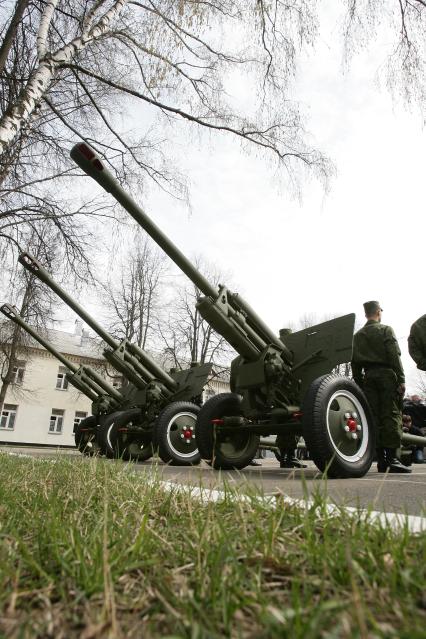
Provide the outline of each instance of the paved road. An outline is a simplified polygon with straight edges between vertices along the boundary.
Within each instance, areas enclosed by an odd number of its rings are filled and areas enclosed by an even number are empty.
[[[358,506],[388,512],[404,513],[412,515],[426,516],[426,464],[412,466],[413,471],[411,475],[388,475],[378,474],[374,465],[368,474],[361,479],[335,480],[324,480],[310,461],[307,469],[290,471],[279,468],[275,459],[262,460],[262,467],[248,467],[241,471],[215,471],[205,464],[193,468],[168,466],[161,463],[148,462],[143,464],[135,464],[135,470],[148,473],[155,463],[163,480],[195,486],[202,486],[222,490],[224,485],[239,486],[243,489],[247,486],[256,486],[266,494],[284,493],[290,497],[304,499],[319,492],[328,496],[329,502],[347,506]],[[81,457],[79,453],[73,450],[19,447],[8,447],[2,446],[0,450],[35,456],[52,457],[63,455]]]

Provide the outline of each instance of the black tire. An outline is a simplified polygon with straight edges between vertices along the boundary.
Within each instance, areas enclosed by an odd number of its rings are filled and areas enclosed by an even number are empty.
[[[81,421],[75,428],[74,434],[76,447],[81,453],[87,456],[93,456],[100,453],[99,447],[96,440],[96,434],[97,418],[94,416],[89,416]]]
[[[199,464],[201,459],[196,442],[195,433],[197,419],[200,407],[192,403],[183,401],[170,403],[159,415],[154,425],[153,434],[153,440],[154,448],[163,462],[181,466],[186,466]]]
[[[105,419],[98,432],[98,436],[100,443],[105,449],[106,453],[109,457],[120,458],[126,461],[135,461],[142,462],[148,460],[153,454],[152,439],[150,433],[133,434],[129,434],[121,432],[131,421],[140,419],[141,410],[136,408],[114,413]]]
[[[303,420],[303,434],[310,457],[319,469],[331,478],[355,478],[364,476],[370,468],[375,450],[375,431],[371,412],[364,394],[352,379],[334,375],[325,375],[314,380],[307,392],[302,404]],[[345,431],[345,425],[349,428],[347,419],[351,420],[349,432]],[[352,415],[357,415],[352,420]],[[353,438],[354,433],[357,437]]]
[[[216,430],[212,421],[227,416],[237,416],[241,414],[241,400],[238,394],[230,393],[222,393],[214,396],[206,402],[200,411],[197,422],[196,431],[196,439],[201,457],[209,464],[216,469],[241,469],[248,465],[255,455],[258,449],[260,437],[253,433],[240,430],[234,433],[229,430],[223,432]]]

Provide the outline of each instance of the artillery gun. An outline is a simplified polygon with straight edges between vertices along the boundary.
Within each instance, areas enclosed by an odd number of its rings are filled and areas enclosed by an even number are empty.
[[[333,367],[351,360],[355,314],[349,314],[294,333],[283,329],[277,337],[240,295],[231,292],[225,286],[213,287],[122,188],[90,146],[81,142],[72,148],[71,157],[82,170],[115,198],[203,293],[196,306],[203,318],[232,345],[238,354],[231,364],[231,392],[217,395],[208,400],[200,411],[196,427],[196,438],[201,456],[215,468],[243,468],[250,462],[259,444],[260,436],[277,435],[277,444],[282,451],[290,448],[295,435],[303,435],[311,457],[319,469],[330,477],[362,477],[370,468],[375,447],[375,436],[371,414],[365,396],[352,379],[331,374]]]
[[[96,427],[105,415],[116,414],[123,406],[124,398],[120,392],[106,381],[92,368],[86,365],[76,366],[61,353],[49,342],[35,331],[19,314],[16,308],[8,304],[2,304],[0,310],[6,317],[24,330],[36,341],[61,362],[67,370],[67,379],[77,390],[87,396],[92,402],[92,415],[82,420],[75,428],[74,432],[76,447],[84,454],[91,455],[101,450],[96,439]]]
[[[195,424],[200,407],[203,389],[211,372],[212,364],[194,365],[187,369],[173,370],[169,373],[165,372],[145,350],[125,339],[119,343],[93,319],[51,276],[38,260],[27,253],[22,253],[18,261],[30,272],[48,286],[53,291],[88,324],[107,345],[103,355],[109,364],[122,374],[127,383],[120,391],[123,397],[122,410],[105,416],[98,428],[98,441],[108,451],[117,456],[128,454],[131,444],[138,450],[140,460],[143,449],[146,459],[153,454],[153,449],[158,450],[161,460],[179,465],[191,465],[199,463],[200,457],[195,438]]]

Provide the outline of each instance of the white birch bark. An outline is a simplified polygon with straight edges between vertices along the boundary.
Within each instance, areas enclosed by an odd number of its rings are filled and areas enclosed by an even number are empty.
[[[80,36],[58,50],[43,58],[30,76],[28,82],[19,95],[14,106],[0,119],[0,156],[5,152],[9,145],[28,120],[43,97],[47,93],[58,70],[63,65],[71,62],[76,53],[80,52],[91,42],[104,35],[108,30],[111,21],[118,17],[128,0],[117,0],[90,30],[88,24]],[[39,32],[40,41],[37,37],[37,46],[45,47],[48,29],[51,21],[57,0],[50,0],[51,13],[47,6],[42,17]]]
[[[48,32],[52,18],[53,18],[54,12],[58,3],[58,0],[48,0],[40,20],[40,23],[36,41],[38,58],[40,62],[45,57],[47,50],[47,38]]]

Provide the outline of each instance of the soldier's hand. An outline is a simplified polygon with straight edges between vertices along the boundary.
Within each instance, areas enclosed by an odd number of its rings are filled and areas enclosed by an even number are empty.
[[[398,394],[402,396],[402,398],[405,394],[406,387],[405,384],[400,384],[397,389]]]

